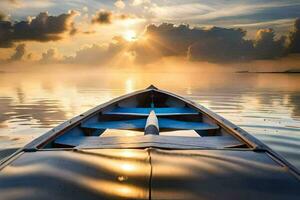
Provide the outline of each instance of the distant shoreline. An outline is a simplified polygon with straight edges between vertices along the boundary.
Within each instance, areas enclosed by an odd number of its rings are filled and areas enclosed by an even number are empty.
[[[255,71],[257,72],[253,71],[255,72],[247,71],[238,71],[235,73],[252,73],[267,74],[300,74],[300,71],[296,71],[288,70],[286,71],[277,72],[271,71],[263,72],[259,72]]]

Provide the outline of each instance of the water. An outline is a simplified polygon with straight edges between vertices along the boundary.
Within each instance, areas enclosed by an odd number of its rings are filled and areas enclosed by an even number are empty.
[[[125,72],[121,73],[94,71],[96,72],[83,72],[71,74],[67,73],[8,73],[0,74],[0,149],[20,147],[58,124],[95,106],[123,94],[155,84],[157,87],[177,93],[205,106],[243,128],[267,144],[300,169],[300,75],[286,74],[259,74],[207,73],[202,72],[184,73],[141,73]]]

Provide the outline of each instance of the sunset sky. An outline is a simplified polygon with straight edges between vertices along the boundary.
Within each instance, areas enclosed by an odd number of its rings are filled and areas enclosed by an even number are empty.
[[[300,1],[296,0],[190,0],[184,1],[172,0],[66,0],[0,0],[0,65],[7,65],[17,62],[47,64],[51,63],[70,64],[116,65],[132,63],[143,65],[155,62],[162,59],[172,57],[181,58],[189,62],[204,62],[214,64],[264,62],[277,60],[281,63],[292,63],[293,68],[300,66],[298,56],[300,52]]]

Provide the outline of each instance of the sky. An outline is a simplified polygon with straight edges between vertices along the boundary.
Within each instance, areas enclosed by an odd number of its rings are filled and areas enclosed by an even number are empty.
[[[208,66],[215,65],[242,65],[246,66],[250,63],[263,63],[272,62],[274,66],[281,64],[294,68],[300,67],[298,56],[300,52],[300,0],[189,0],[183,1],[175,0],[35,0],[0,0],[0,67],[21,63],[25,65],[29,63],[72,65],[120,66],[131,65],[147,66],[168,59],[182,59],[186,62],[193,63],[204,63]]]

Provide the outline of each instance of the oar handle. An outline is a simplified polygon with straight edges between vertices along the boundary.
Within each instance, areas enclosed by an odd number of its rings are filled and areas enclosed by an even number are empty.
[[[147,119],[145,127],[145,131],[144,134],[146,135],[150,134],[155,135],[159,135],[159,126],[157,117],[154,111],[152,110],[149,115]]]

